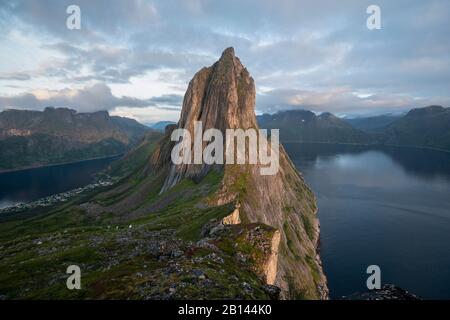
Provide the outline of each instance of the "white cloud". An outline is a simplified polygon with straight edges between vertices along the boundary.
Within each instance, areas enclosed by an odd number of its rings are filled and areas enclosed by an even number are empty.
[[[337,114],[345,113],[362,114],[372,114],[407,110],[417,106],[435,105],[444,103],[446,105],[450,103],[449,97],[436,97],[431,99],[420,97],[417,98],[406,95],[376,94],[361,93],[353,91],[348,87],[337,87],[323,91],[319,91],[288,89],[276,89],[262,93],[257,95],[257,108],[260,113],[272,113],[287,109],[306,109],[318,112],[323,112],[331,110]]]
[[[59,107],[69,107],[81,112],[90,112],[102,110],[115,110],[119,107],[138,108],[143,108],[150,107],[161,110],[179,112],[182,98],[182,95],[170,94],[155,96],[145,99],[139,99],[127,96],[115,96],[107,85],[99,83],[92,86],[87,86],[81,89],[71,89],[67,88],[60,90],[52,90],[44,89],[32,90],[31,92],[8,96],[0,96],[0,109],[12,108],[41,110],[48,106]],[[142,111],[138,114],[141,114],[146,111]]]
[[[135,119],[140,122],[146,124],[153,124],[164,119],[164,120],[178,122],[180,115],[180,110],[167,110],[159,108],[151,107],[143,108],[121,107],[117,107],[110,113],[113,115],[121,116]]]
[[[258,110],[265,111],[303,106],[333,112],[375,110],[422,106],[432,101],[438,104],[447,104],[450,96],[450,44],[447,18],[450,14],[450,2],[443,0],[423,1],[419,0],[377,1],[382,10],[383,28],[379,31],[370,31],[365,27],[366,9],[371,1],[351,0],[343,1],[321,0],[312,1],[290,0],[233,0],[221,1],[199,0],[112,1],[106,0],[81,0],[77,2],[82,11],[82,29],[78,31],[69,30],[65,27],[66,9],[72,0],[50,1],[5,0],[0,2],[0,47],[0,107],[11,106],[33,108],[42,108],[44,103],[68,104],[81,111],[104,109],[129,112],[142,118],[154,119],[158,114],[142,106],[152,106],[156,110],[179,107],[173,98],[183,94],[189,81],[197,70],[214,62],[225,47],[234,46],[238,55],[254,77],[258,94]],[[171,117],[176,113],[160,113],[161,117]],[[45,100],[42,90],[49,92]]]

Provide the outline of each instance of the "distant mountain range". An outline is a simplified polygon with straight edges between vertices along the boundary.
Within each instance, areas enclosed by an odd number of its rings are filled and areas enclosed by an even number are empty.
[[[257,117],[257,120],[261,128],[270,129],[280,129],[280,140],[286,142],[327,142],[332,143],[336,142],[347,143],[366,143],[370,142],[370,137],[364,132],[355,128],[350,124],[330,113],[323,113],[319,115],[307,110],[296,110],[294,111],[285,111],[274,114],[264,114]]]
[[[317,115],[310,111],[303,110],[285,111],[270,115],[266,114],[258,116],[258,122],[262,128],[273,129],[280,128],[280,141],[285,142],[307,142],[376,144],[421,147],[440,149],[450,151],[450,108],[445,108],[441,106],[430,106],[423,108],[412,109],[404,115],[385,115],[373,117],[350,119],[339,118],[329,113],[324,113]]]
[[[380,143],[387,144],[413,146],[434,148],[446,150],[450,150],[450,108],[445,108],[441,106],[430,106],[425,108],[414,109],[410,111],[404,116],[387,126],[383,133]]]
[[[360,130],[371,133],[377,133],[381,132],[386,129],[386,127],[395,121],[401,118],[403,115],[397,115],[388,114],[384,115],[375,116],[367,117],[359,117],[355,118],[343,119],[353,127]]]
[[[83,160],[91,158],[110,156],[123,153],[138,142],[149,128],[131,119],[111,116],[105,111],[90,113],[78,113],[74,110],[66,108],[55,108],[49,107],[42,111],[16,110],[7,110],[0,113],[0,170],[7,170]]]
[[[176,124],[176,122],[170,121],[160,121],[152,125],[150,125],[150,128],[157,131],[162,132],[164,132],[167,125]]]
[[[10,110],[0,112],[0,171],[68,162],[108,156],[124,153],[139,142],[148,130],[163,132],[166,126],[175,123],[171,121],[161,121],[149,127],[143,125],[132,119],[111,116],[105,111],[90,113],[79,113],[67,108],[56,108],[48,107],[44,111]],[[280,141],[287,142],[352,143],[357,144],[378,144],[434,148],[450,151],[450,109],[439,106],[431,106],[423,108],[414,109],[403,115],[385,115],[347,119],[340,118],[328,112],[318,115],[308,110],[293,110],[257,116],[257,120],[261,128],[272,129],[280,129]]]

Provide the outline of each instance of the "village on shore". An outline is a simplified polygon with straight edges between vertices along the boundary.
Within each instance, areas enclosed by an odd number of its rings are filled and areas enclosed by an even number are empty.
[[[55,204],[69,201],[71,199],[85,192],[90,191],[97,188],[110,186],[114,183],[114,179],[108,176],[105,177],[85,186],[70,190],[65,192],[52,195],[42,198],[38,200],[26,203],[17,203],[11,206],[0,209],[0,214],[9,213],[15,213],[37,208],[44,207],[48,207]]]

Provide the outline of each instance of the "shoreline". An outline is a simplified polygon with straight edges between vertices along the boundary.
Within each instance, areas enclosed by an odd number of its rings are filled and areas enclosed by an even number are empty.
[[[87,191],[91,191],[98,188],[103,187],[107,187],[113,185],[117,180],[113,177],[108,176],[104,179],[97,180],[89,184],[76,188],[37,199],[38,200],[27,202],[20,202],[15,204],[11,206],[0,208],[0,214],[7,214],[23,212],[28,210],[32,210],[38,208],[43,208],[47,207],[61,203],[67,202],[72,199]]]
[[[430,147],[420,146],[400,145],[390,144],[368,143],[357,143],[335,142],[323,142],[301,141],[281,141],[280,139],[280,143],[284,144],[285,143],[311,144],[320,144],[341,145],[363,146],[370,147],[388,147],[407,148],[423,150],[428,150],[441,152],[446,153],[450,153],[450,150]]]
[[[72,164],[80,163],[88,161],[107,159],[123,156],[126,153],[120,153],[120,154],[105,156],[89,158],[81,160],[62,162],[55,163],[53,164],[39,165],[35,165],[24,167],[13,169],[0,169],[0,174],[16,172],[30,170],[42,168],[52,167],[65,165]]]

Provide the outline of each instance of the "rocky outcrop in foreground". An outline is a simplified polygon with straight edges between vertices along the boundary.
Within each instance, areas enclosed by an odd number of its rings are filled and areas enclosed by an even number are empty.
[[[360,293],[356,293],[348,296],[343,297],[342,299],[347,300],[421,300],[421,298],[401,288],[391,284],[386,284],[380,289],[373,290],[365,292]]]

